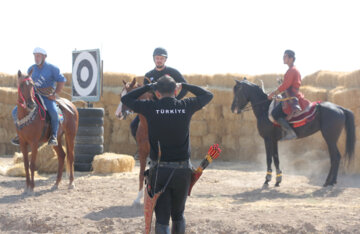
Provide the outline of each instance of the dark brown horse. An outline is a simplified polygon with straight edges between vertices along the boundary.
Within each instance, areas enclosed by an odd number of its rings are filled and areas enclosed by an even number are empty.
[[[17,113],[18,121],[26,120],[20,130],[18,127],[17,131],[20,141],[20,147],[23,154],[26,177],[26,184],[25,193],[32,194],[35,186],[34,179],[35,162],[38,149],[40,144],[48,141],[51,132],[51,128],[41,112],[39,101],[35,96],[34,83],[30,76],[32,75],[23,76],[19,70],[18,75],[18,101],[17,105],[18,111]],[[57,179],[52,189],[57,189],[62,177],[62,173],[64,168],[64,162],[66,154],[67,156],[67,166],[69,170],[69,180],[70,178],[69,188],[74,188],[74,171],[73,167],[74,159],[74,144],[78,126],[78,113],[76,107],[68,100],[61,98],[62,105],[67,105],[67,107],[60,106],[63,112],[64,120],[60,125],[57,138],[58,142],[58,145],[53,147],[57,153],[58,159],[58,166]],[[63,151],[61,138],[65,133],[66,149],[67,154]],[[32,154],[30,164],[29,164],[28,153],[28,146],[30,146]],[[29,171],[29,166],[31,171],[31,177]]]
[[[323,186],[331,186],[336,184],[339,165],[341,156],[337,146],[337,142],[344,127],[346,131],[346,157],[350,161],[354,153],[356,139],[355,132],[354,116],[351,111],[335,104],[328,102],[323,102],[317,105],[317,111],[315,119],[303,126],[295,128],[294,130],[299,138],[303,138],[311,135],[320,130],[323,137],[327,144],[331,162],[330,171]],[[231,109],[233,113],[239,114],[244,110],[246,105],[250,102],[255,116],[256,115],[258,131],[265,143],[267,164],[267,173],[264,185],[266,188],[271,178],[272,170],[271,166],[273,158],[277,176],[275,185],[279,187],[282,177],[279,165],[278,142],[281,137],[281,128],[276,126],[269,120],[268,115],[269,108],[271,101],[268,100],[268,97],[260,87],[244,79],[241,81],[236,81],[234,88],[234,97]]]
[[[136,139],[138,150],[140,164],[139,181],[139,192],[137,197],[134,202],[135,203],[139,204],[141,199],[143,196],[144,173],[146,166],[146,161],[148,156],[150,152],[150,146],[148,136],[148,126],[146,118],[143,115],[139,114],[139,118],[140,120],[139,125],[136,132]],[[125,95],[132,90],[141,86],[136,82],[136,77],[131,82],[127,82],[123,81],[124,85],[122,92],[121,90],[120,98]],[[131,114],[133,112],[129,108],[124,105],[120,102],[116,112],[116,116],[121,119],[126,119],[127,115]],[[146,99],[148,100],[152,98],[152,93],[145,93],[138,99]]]

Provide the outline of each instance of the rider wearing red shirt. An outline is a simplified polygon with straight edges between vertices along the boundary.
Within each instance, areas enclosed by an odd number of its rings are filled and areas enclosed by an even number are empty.
[[[280,124],[283,129],[285,134],[281,140],[288,140],[292,139],[297,138],[296,134],[290,126],[286,119],[286,117],[300,111],[304,109],[309,105],[309,101],[305,99],[303,94],[299,90],[301,83],[301,76],[298,70],[294,65],[295,57],[295,52],[291,50],[285,50],[283,58],[285,64],[287,64],[289,68],[287,72],[285,73],[283,82],[276,90],[269,94],[268,98],[271,100],[276,95],[283,93],[283,98],[290,98],[290,99],[280,103],[271,113],[275,120]]]

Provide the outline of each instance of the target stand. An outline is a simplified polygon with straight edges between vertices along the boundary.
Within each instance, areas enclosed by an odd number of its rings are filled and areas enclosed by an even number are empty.
[[[88,106],[90,106],[90,102],[96,102],[100,100],[102,85],[102,62],[100,59],[100,52],[98,48],[93,50],[86,50],[78,51],[76,50],[72,52],[72,101],[78,101],[80,100],[88,102]]]

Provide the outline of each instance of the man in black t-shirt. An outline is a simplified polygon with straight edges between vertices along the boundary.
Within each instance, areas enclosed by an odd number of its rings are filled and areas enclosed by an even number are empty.
[[[197,86],[184,83],[176,83],[170,76],[166,75],[158,79],[157,83],[147,84],[130,92],[122,98],[122,102],[127,106],[136,112],[144,115],[148,122],[149,129],[148,133],[150,145],[150,156],[151,162],[150,171],[158,176],[151,176],[150,181],[151,188],[157,192],[164,188],[164,192],[160,195],[155,207],[156,220],[155,233],[170,233],[169,224],[170,215],[172,220],[172,233],[185,233],[185,223],[184,214],[185,204],[190,184],[192,173],[190,159],[190,139],[189,130],[191,118],[194,113],[210,102],[213,97],[212,93]],[[175,98],[179,88],[193,93],[195,97],[187,98],[180,100]],[[154,90],[158,100],[137,100],[143,93]],[[159,147],[161,152],[159,157]]]
[[[179,71],[173,68],[166,66],[165,65],[168,55],[166,49],[159,47],[154,50],[153,55],[153,59],[156,67],[152,70],[146,73],[145,76],[144,81],[144,85],[150,83],[150,81],[152,82],[156,82],[159,78],[165,75],[169,75],[170,76],[174,79],[176,83],[187,83],[186,81]],[[130,126],[131,130],[131,133],[135,139],[136,141],[136,133],[139,123],[139,118],[137,115],[132,122]],[[180,90],[182,91],[178,94],[176,98],[180,100],[181,99],[187,94],[187,90]]]

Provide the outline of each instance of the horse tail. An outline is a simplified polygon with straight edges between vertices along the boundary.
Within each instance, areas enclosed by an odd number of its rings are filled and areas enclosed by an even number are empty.
[[[346,149],[345,156],[347,156],[349,160],[350,161],[353,157],[355,149],[355,144],[356,140],[355,129],[354,115],[352,111],[348,110],[349,109],[342,108],[343,111],[345,115],[345,120],[346,140]]]

